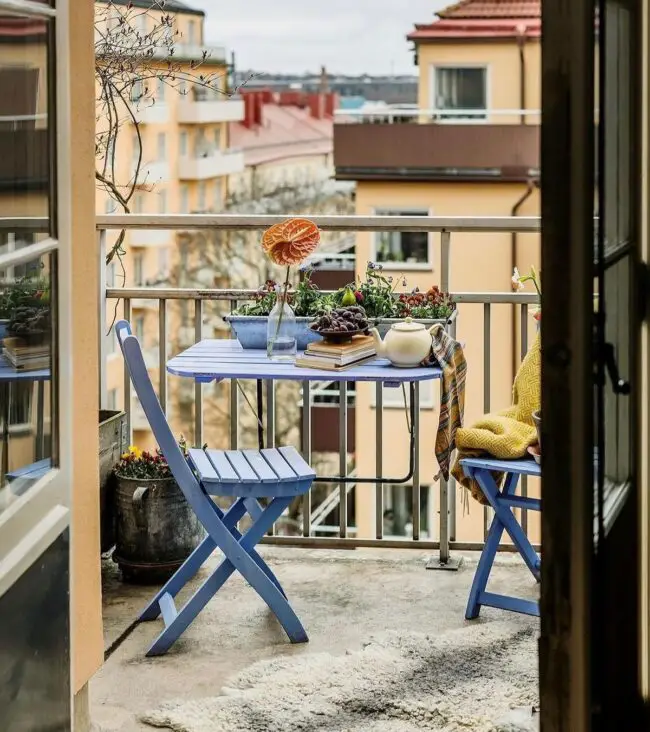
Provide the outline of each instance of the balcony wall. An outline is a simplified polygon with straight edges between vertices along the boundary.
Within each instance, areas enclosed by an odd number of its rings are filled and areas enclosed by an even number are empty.
[[[194,101],[191,96],[182,98],[178,110],[178,122],[184,124],[202,124],[243,121],[244,117],[244,103],[242,99],[200,100]]]
[[[528,180],[539,175],[540,126],[536,125],[454,124],[390,124],[363,123],[359,124],[334,124],[334,161],[337,179],[342,180],[450,181],[473,181],[482,180],[516,182]]]
[[[137,120],[140,124],[166,124],[169,120],[170,114],[168,106],[163,103],[154,103],[147,101],[135,106],[134,113]]]
[[[130,231],[128,236],[131,245],[135,247],[156,247],[168,245],[174,241],[174,233],[163,229],[139,229]]]
[[[240,173],[244,170],[244,156],[242,151],[233,150],[224,152],[216,152],[205,157],[183,157],[179,159],[179,179],[184,180],[203,180]]]

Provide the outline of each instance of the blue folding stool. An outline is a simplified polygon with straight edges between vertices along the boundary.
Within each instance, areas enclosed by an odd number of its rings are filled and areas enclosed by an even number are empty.
[[[293,643],[307,642],[308,637],[276,577],[254,548],[295,498],[308,492],[316,474],[292,446],[275,449],[234,451],[190,449],[188,460],[184,457],[168,424],[150,380],[138,340],[133,336],[128,322],[122,320],[116,324],[115,330],[133,384],[158,444],[180,488],[207,532],[206,537],[139,615],[139,621],[155,620],[161,614],[165,627],[149,650],[146,656],[163,655],[186,629],[207,603],[235,571],[239,572],[258,593],[273,612]],[[180,610],[175,607],[174,598],[217,548],[224,554],[225,558]],[[235,497],[233,505],[224,513],[210,496]],[[248,512],[254,522],[243,536],[237,529],[238,521]],[[257,501],[261,496],[270,499],[265,507]]]
[[[541,499],[514,495],[520,475],[541,477],[541,469],[533,459],[511,460],[499,460],[488,458],[467,458],[460,461],[466,475],[477,482],[495,514],[487,536],[474,578],[465,614],[466,619],[476,619],[479,615],[481,606],[489,606],[535,616],[539,616],[539,603],[534,601],[488,592],[486,588],[489,577],[504,529],[508,534],[536,580],[540,581],[540,559],[513,513],[513,508],[541,511]],[[492,473],[504,473],[505,477],[502,490],[498,488]]]

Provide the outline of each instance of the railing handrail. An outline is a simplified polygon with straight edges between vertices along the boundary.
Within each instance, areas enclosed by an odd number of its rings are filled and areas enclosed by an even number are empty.
[[[367,231],[376,232],[385,231],[408,232],[465,232],[478,233],[485,232],[538,233],[541,229],[541,217],[517,217],[505,216],[483,217],[400,216],[317,215],[301,214],[301,217],[308,218],[324,231]],[[260,230],[287,219],[287,215],[215,214],[112,214],[96,216],[96,230],[143,229],[161,229],[178,230],[201,229],[242,230]]]
[[[110,299],[145,300],[171,300],[234,301],[251,299],[259,292],[254,289],[235,289],[159,288],[143,286],[144,287],[112,288],[106,288],[106,297]],[[456,303],[521,304],[536,304],[540,301],[535,293],[513,292],[450,292]]]
[[[334,111],[335,117],[399,116],[404,117],[437,116],[454,118],[458,116],[471,117],[510,116],[540,116],[543,110],[537,108],[529,109],[459,109],[437,108],[397,107],[364,107],[353,109],[338,109]]]

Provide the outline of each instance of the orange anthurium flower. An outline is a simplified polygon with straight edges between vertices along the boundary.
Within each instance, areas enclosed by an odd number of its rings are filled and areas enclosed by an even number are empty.
[[[293,218],[272,226],[264,232],[262,239],[262,245],[265,252],[275,264],[286,266],[296,265],[300,263],[316,250],[320,241],[320,232],[317,226],[307,219]]]

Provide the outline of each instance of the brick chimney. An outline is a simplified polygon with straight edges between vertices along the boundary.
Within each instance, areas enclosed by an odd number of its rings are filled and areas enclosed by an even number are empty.
[[[319,120],[324,118],[325,114],[325,95],[320,93],[316,93],[308,95],[308,105],[311,117]]]
[[[338,105],[338,95],[333,92],[329,92],[325,94],[325,116],[329,118],[333,118],[335,110]]]
[[[242,123],[246,128],[251,129],[255,126],[255,101],[254,94],[248,91],[242,91],[241,94],[244,104],[244,119]]]

